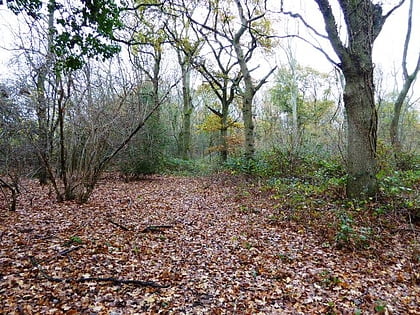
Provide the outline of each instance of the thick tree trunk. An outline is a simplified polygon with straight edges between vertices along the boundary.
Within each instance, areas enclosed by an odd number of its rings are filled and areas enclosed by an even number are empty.
[[[375,4],[370,0],[339,0],[340,11],[345,22],[347,30],[346,42],[342,41],[330,0],[315,0],[324,18],[325,26],[331,44],[340,60],[336,65],[342,70],[346,81],[344,96],[344,102],[346,110],[348,126],[348,171],[347,192],[348,198],[364,198],[376,195],[378,187],[376,177],[377,169],[376,150],[377,132],[377,116],[374,98],[372,51],[374,42],[382,29],[383,25],[392,12],[402,5],[404,1],[401,1],[384,16],[382,4]]]
[[[348,168],[347,197],[352,198],[368,197],[375,195],[377,191],[377,178],[376,180],[377,167],[376,152],[377,114],[374,102],[374,94],[372,76],[371,72],[364,75],[361,79],[359,76],[346,78],[346,85],[344,95],[344,100],[347,117],[348,127]]]

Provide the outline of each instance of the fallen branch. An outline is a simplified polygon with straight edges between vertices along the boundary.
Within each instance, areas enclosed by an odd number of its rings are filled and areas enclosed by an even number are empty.
[[[172,228],[174,227],[171,225],[152,225],[145,228],[141,231],[141,233],[156,232],[162,232],[162,230]]]
[[[166,288],[170,286],[166,285],[161,285],[155,282],[151,281],[145,281],[126,279],[121,279],[110,277],[104,277],[106,278],[98,277],[93,277],[71,278],[60,278],[52,277],[45,272],[40,264],[36,261],[34,257],[29,257],[31,262],[34,267],[36,267],[43,277],[50,281],[54,282],[67,283],[73,283],[96,282],[110,282],[114,284],[131,284],[136,286],[158,288]]]
[[[108,223],[109,222],[122,229],[126,231],[130,231],[130,229],[126,227],[125,226],[113,221],[110,219],[108,219]]]
[[[69,254],[71,252],[79,249],[83,247],[81,246],[75,246],[77,247],[73,247],[62,251],[58,253],[58,255],[63,256]]]
[[[75,247],[74,247],[64,250],[60,252],[55,256],[45,260],[42,262],[49,262],[53,260],[59,256],[64,256],[72,252],[81,248],[83,247],[81,246],[77,246]],[[69,259],[71,258],[69,257],[68,257]]]

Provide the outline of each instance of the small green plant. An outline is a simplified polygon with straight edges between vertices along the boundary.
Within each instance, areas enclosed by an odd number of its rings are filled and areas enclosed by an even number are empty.
[[[340,216],[340,222],[337,234],[336,235],[336,241],[339,243],[348,243],[352,237],[354,233],[353,224],[353,218],[345,213]]]
[[[408,193],[412,192],[412,187],[420,181],[420,170],[415,170],[399,171],[387,172],[384,170],[380,171],[377,176],[380,187],[381,192],[386,195],[391,196],[397,196],[403,193]]]
[[[244,213],[248,213],[250,212],[250,208],[248,206],[242,205],[240,206],[239,207],[239,212]]]
[[[374,309],[377,313],[385,313],[386,311],[386,303],[383,301],[380,300],[376,301]]]
[[[285,263],[289,263],[293,262],[294,259],[295,258],[290,255],[286,253],[280,253],[277,255],[281,261]]]
[[[338,313],[335,310],[336,306],[334,301],[329,301],[327,304],[327,312],[324,314],[329,315],[335,315]]]
[[[73,243],[82,244],[83,242],[81,238],[77,236],[72,236],[70,239]]]
[[[242,245],[245,249],[249,250],[253,247],[252,243],[246,241],[242,243]]]
[[[65,242],[65,246],[69,246],[73,244],[82,244],[83,242],[83,240],[78,236],[72,236]]]
[[[357,249],[368,248],[372,237],[372,229],[369,227],[357,226],[352,217],[348,212],[344,212],[340,214],[339,220],[340,220],[336,234],[335,240],[338,247],[341,248],[355,248]]]
[[[320,282],[321,284],[327,287],[331,287],[336,286],[342,282],[342,281],[339,277],[334,275],[328,270],[325,270],[320,273],[319,272]]]

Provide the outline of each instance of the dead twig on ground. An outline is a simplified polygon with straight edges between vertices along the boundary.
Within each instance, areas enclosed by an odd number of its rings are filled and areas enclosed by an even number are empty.
[[[30,260],[33,266],[36,267],[43,277],[50,281],[54,282],[69,283],[100,282],[110,282],[114,284],[129,284],[137,286],[145,287],[160,288],[166,288],[170,286],[165,285],[161,285],[155,282],[151,281],[144,281],[128,279],[120,279],[112,277],[93,277],[71,278],[59,278],[53,277],[48,274],[43,270],[42,266],[38,263],[34,257],[29,257]]]
[[[152,233],[161,232],[165,229],[169,229],[174,227],[171,225],[150,225],[152,226],[148,226],[141,231],[141,233],[146,233],[150,232]]]
[[[130,229],[123,225],[113,221],[114,220],[108,219],[107,221],[116,226],[120,228],[125,231],[130,231]]]

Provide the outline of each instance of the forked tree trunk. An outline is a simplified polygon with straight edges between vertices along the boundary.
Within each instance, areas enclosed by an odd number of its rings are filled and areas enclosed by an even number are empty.
[[[377,171],[376,150],[377,124],[377,116],[374,99],[373,68],[372,54],[373,44],[382,29],[384,23],[393,11],[402,5],[404,1],[401,1],[384,16],[381,4],[374,4],[372,0],[338,0],[342,17],[346,23],[347,35],[346,43],[342,41],[330,0],[315,0],[323,16],[328,37],[333,48],[340,60],[336,65],[342,70],[345,80],[344,102],[346,110],[348,126],[348,168],[347,197],[352,198],[363,198],[374,196],[377,192],[377,182],[376,175]]]

